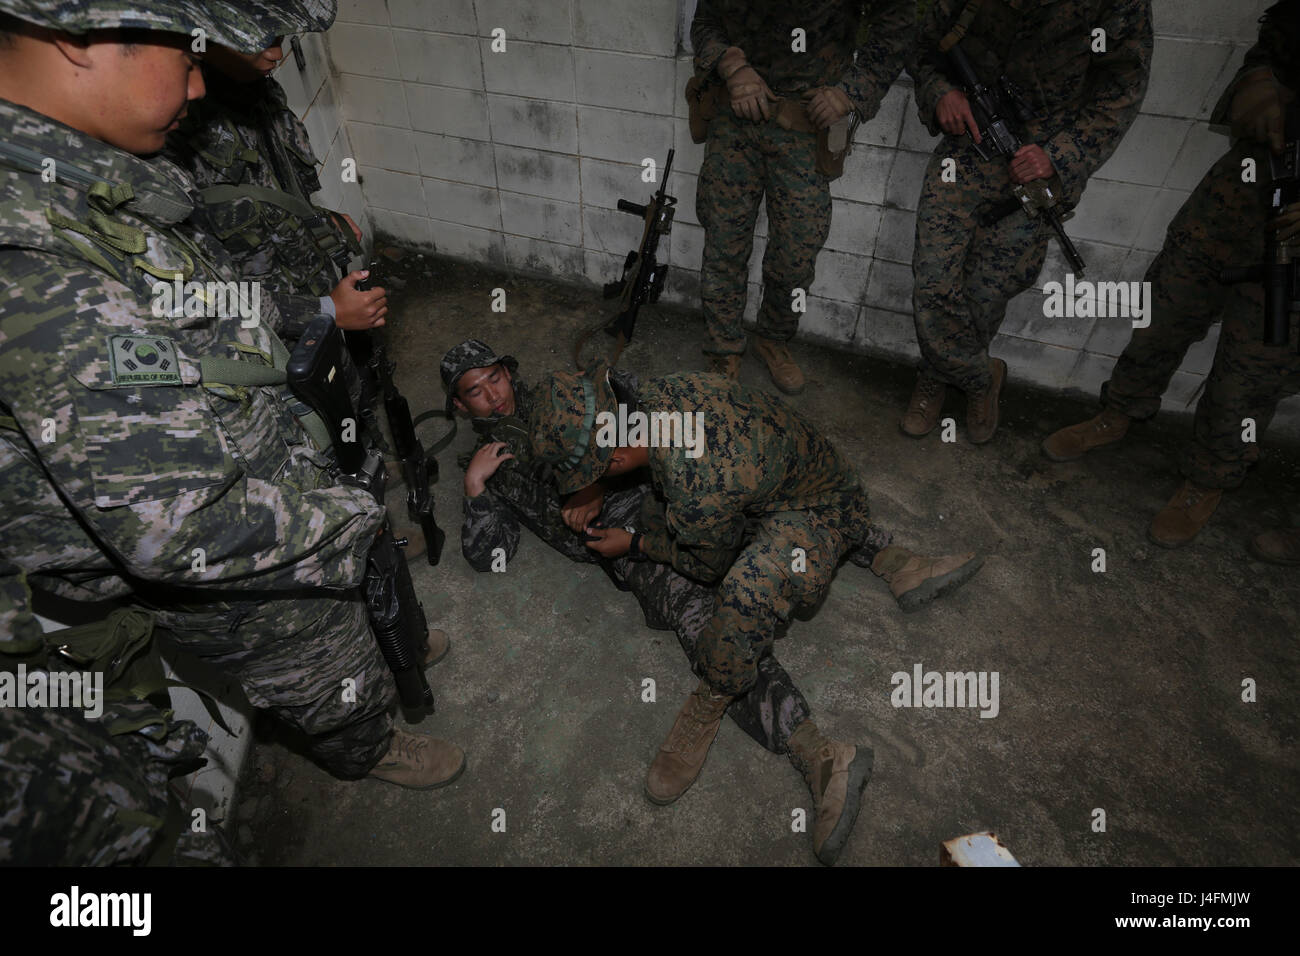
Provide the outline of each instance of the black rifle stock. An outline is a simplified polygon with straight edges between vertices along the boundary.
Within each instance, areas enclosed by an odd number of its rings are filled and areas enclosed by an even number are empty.
[[[341,371],[343,336],[331,317],[320,315],[311,321],[293,351],[287,366],[287,380],[295,395],[323,419],[330,436],[340,481],[369,491],[381,505],[384,501],[386,474],[382,456],[376,448],[357,440],[354,411]],[[421,663],[428,639],[427,620],[412,581],[406,559],[386,517],[368,555],[362,586],[375,638],[394,677],[402,704],[413,711],[435,706]]]
[[[676,150],[670,149],[660,177],[660,186],[645,206],[622,198],[617,201],[617,210],[641,217],[643,221],[643,232],[638,248],[627,253],[621,278],[604,286],[604,298],[620,298],[618,314],[612,319],[597,326],[619,339],[611,364],[615,364],[619,355],[632,338],[639,309],[646,303],[654,304],[659,298],[668,274],[668,265],[658,261],[657,252],[661,237],[670,233],[677,199],[665,192]],[[575,364],[582,369],[581,350],[593,330],[583,333],[574,347]]]
[[[980,79],[959,44],[948,49],[948,56],[958,80],[965,88],[981,139],[978,144],[968,130],[972,144],[983,160],[990,160],[995,153],[1009,160],[1025,145],[1014,124],[1029,123],[1034,117],[1033,110],[1019,89],[1005,75],[999,78],[996,89],[989,88]],[[1052,229],[1076,276],[1084,275],[1085,262],[1063,228],[1063,208],[1059,176],[1013,185],[1014,197],[995,206],[983,217],[982,224],[989,227],[1022,207],[1030,218],[1042,218]]]
[[[1285,120],[1285,145],[1281,156],[1270,155],[1271,177],[1269,192],[1270,211],[1265,263],[1244,267],[1230,267],[1221,271],[1220,280],[1226,284],[1258,282],[1263,284],[1265,293],[1264,343],[1273,346],[1288,344],[1290,339],[1291,313],[1300,309],[1300,261],[1291,242],[1278,240],[1276,233],[1278,220],[1288,206],[1300,201],[1300,104],[1293,102],[1288,107]]]

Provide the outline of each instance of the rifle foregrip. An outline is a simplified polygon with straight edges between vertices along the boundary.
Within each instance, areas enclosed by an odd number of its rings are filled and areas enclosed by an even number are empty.
[[[636,215],[640,217],[645,217],[647,210],[647,206],[623,199],[619,199],[617,203],[618,210]]]

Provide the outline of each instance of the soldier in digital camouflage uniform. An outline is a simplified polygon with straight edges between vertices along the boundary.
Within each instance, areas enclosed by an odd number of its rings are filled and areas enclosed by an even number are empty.
[[[757,315],[757,347],[779,389],[793,395],[804,389],[804,377],[786,347],[798,330],[795,289],[809,290],[813,282],[816,258],[828,236],[831,218],[830,176],[817,167],[817,133],[852,115],[856,122],[870,120],[902,68],[914,36],[914,0],[878,0],[866,4],[833,0],[794,4],[769,0],[699,0],[691,28],[696,78],[702,83],[708,105],[707,146],[697,189],[696,213],[705,231],[700,293],[709,338],[704,348],[714,370],[736,378],[746,341],[742,326],[754,231],[760,203],[766,198],[768,238],[762,266],[763,296]],[[859,29],[865,17],[866,38],[853,57]]]
[[[623,401],[606,380],[553,372],[536,393],[530,440],[533,457],[550,465],[560,494],[580,493],[603,476],[618,477],[647,465],[658,497],[645,495],[635,528],[587,527],[591,548],[611,560],[668,565],[687,577],[715,587],[712,612],[695,636],[692,658],[703,680],[691,695],[650,767],[645,788],[652,801],[668,804],[696,780],[725,710],[757,687],[779,623],[787,621],[796,606],[816,606],[844,556],[888,579],[908,568],[937,597],[970,579],[982,562],[974,554],[923,560],[891,545],[871,527],[865,493],[856,472],[814,426],[776,398],[714,373],[682,373],[643,384],[635,409],[648,413],[689,413],[702,417],[706,445],[698,458],[669,445],[609,447],[593,431],[593,422]],[[871,769],[872,750],[832,740],[807,718],[786,741],[792,761],[805,777],[815,802],[814,849],[821,862],[833,864],[849,837]]]
[[[1088,421],[1057,431],[1043,442],[1046,456],[1061,462],[1124,438],[1132,421],[1151,418],[1158,412],[1162,395],[1189,348],[1221,320],[1222,329],[1214,361],[1195,414],[1192,441],[1185,446],[1180,466],[1185,481],[1148,529],[1153,542],[1175,548],[1191,541],[1210,519],[1225,490],[1239,487],[1259,453],[1258,441],[1247,441],[1245,419],[1255,421],[1255,439],[1262,437],[1285,390],[1296,390],[1300,375],[1295,316],[1290,344],[1271,346],[1263,343],[1264,289],[1259,281],[1225,286],[1218,275],[1222,268],[1263,262],[1269,241],[1270,151],[1282,152],[1284,109],[1300,89],[1300,2],[1290,0],[1269,8],[1256,45],[1216,107],[1210,122],[1230,125],[1235,142],[1206,175],[1171,222],[1163,248],[1144,278],[1153,284],[1150,326],[1135,330],[1102,393],[1103,411]],[[1251,542],[1251,551],[1262,560],[1300,566],[1300,529],[1263,532]],[[1279,237],[1291,244],[1293,259],[1300,251],[1300,204],[1293,204],[1284,215]],[[1258,181],[1243,182],[1244,161],[1254,160]]]
[[[950,385],[966,393],[966,422],[968,438],[977,445],[991,440],[998,426],[998,399],[1007,371],[1005,362],[988,355],[1011,298],[1032,287],[1044,261],[1050,227],[1019,210],[988,226],[979,219],[1012,195],[1013,184],[1057,178],[1065,206],[1076,205],[1091,174],[1109,158],[1137,114],[1146,89],[1153,42],[1149,0],[933,0],[919,32],[915,93],[920,117],[931,133],[948,133],[936,147],[926,172],[918,205],[914,259],[914,320],[921,356],[917,382],[900,426],[905,434],[921,438],[937,426]],[[988,85],[1004,74],[1022,90],[1037,117],[1023,129],[1024,145],[1010,162],[996,154],[982,161],[966,133],[975,127],[966,94],[952,77],[940,43],[956,38],[982,81]],[[955,159],[955,183],[943,180],[944,163]],[[1093,52],[1100,40],[1105,52]]]
[[[177,130],[168,137],[166,155],[189,172],[199,187],[209,229],[220,240],[243,278],[258,281],[274,301],[282,317],[281,336],[292,346],[315,314],[329,314],[347,333],[348,348],[342,355],[343,374],[368,440],[384,443],[374,408],[374,390],[356,367],[370,356],[369,331],[384,326],[388,308],[385,288],[356,289],[357,281],[370,275],[365,269],[339,276],[354,253],[360,253],[361,232],[350,216],[310,204],[310,197],[322,187],[307,129],[288,106],[284,89],[272,75],[286,57],[283,38],[277,37],[269,48],[249,55],[216,43],[210,45],[202,66],[207,95],[193,104]],[[425,544],[421,527],[403,527],[404,513],[394,511],[394,533],[408,538],[407,557],[410,561],[424,552]],[[327,30],[335,15],[334,0],[318,0],[305,27],[311,32]],[[439,632],[434,639],[446,643],[445,633]]]
[[[203,85],[190,46],[192,30],[250,52],[307,19],[301,8],[157,1],[144,9],[107,1],[91,6],[0,0],[0,272],[7,281],[0,297],[0,533],[9,567],[68,609],[115,600],[151,610],[172,639],[239,680],[248,698],[304,731],[313,756],[338,777],[367,775],[421,788],[451,781],[463,769],[464,754],[452,744],[395,730],[390,710],[396,695],[357,589],[383,510],[363,491],[335,484],[325,454],[269,365],[285,361],[273,302],[250,327],[237,311],[221,315],[172,314],[158,306],[155,284],[180,272],[188,282],[231,281],[239,278],[224,252],[196,220],[191,181],[177,166],[152,156]]]

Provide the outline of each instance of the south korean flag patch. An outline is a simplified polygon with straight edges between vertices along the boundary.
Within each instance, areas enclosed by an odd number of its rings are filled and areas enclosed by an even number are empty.
[[[169,338],[150,335],[124,335],[120,334],[107,337],[112,380],[115,387],[138,386],[173,386],[182,384],[181,372],[174,344]]]

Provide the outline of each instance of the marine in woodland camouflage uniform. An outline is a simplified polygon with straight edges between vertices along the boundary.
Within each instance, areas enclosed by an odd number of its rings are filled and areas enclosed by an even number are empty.
[[[394,684],[372,636],[357,587],[383,511],[365,492],[335,484],[323,455],[282,386],[245,384],[217,371],[257,369],[285,360],[274,303],[265,302],[261,321],[247,328],[241,315],[183,315],[156,308],[155,283],[181,273],[187,282],[239,280],[221,246],[193,222],[192,181],[164,159],[149,160],[20,104],[0,98],[0,272],[6,280],[0,303],[0,530],[9,569],[21,570],[30,586],[71,608],[108,600],[150,609],[175,641],[239,680],[248,698],[304,731],[313,756],[339,777],[358,777],[375,768],[393,744]],[[153,29],[134,51],[119,47],[99,58],[105,90],[140,93],[132,65],[154,66],[155,101],[124,97],[123,108],[144,110],[105,133],[142,155],[161,148],[164,125],[197,92],[187,38],[194,26],[239,49],[262,50],[291,14],[292,5],[278,4],[275,16],[255,16],[224,4],[156,3],[143,11],[112,2],[60,10],[3,0],[4,29],[12,32],[0,57],[50,58],[50,30],[83,32],[116,26]],[[7,95],[28,96],[30,77],[17,76]],[[123,43],[116,34],[94,34],[90,42]],[[51,159],[54,181],[41,177]],[[355,681],[355,700],[341,691]]]
[[[816,258],[828,235],[831,218],[830,179],[816,168],[815,124],[802,109],[792,111],[803,128],[789,128],[781,108],[760,91],[754,108],[770,118],[756,122],[735,113],[721,84],[745,60],[774,96],[800,104],[817,91],[833,89],[831,122],[851,111],[858,121],[870,120],[905,63],[914,35],[914,0],[882,0],[866,5],[867,37],[854,56],[862,4],[833,0],[796,4],[765,0],[700,0],[690,29],[697,78],[718,88],[721,104],[708,126],[706,151],[697,188],[696,212],[705,232],[700,292],[708,336],[705,352],[713,356],[740,355],[746,346],[742,325],[754,231],[760,204],[766,196],[768,238],[762,266],[763,298],[758,311],[757,332],[761,340],[784,344],[796,334],[799,322],[793,291],[811,289]],[[795,29],[804,31],[801,51],[793,50]],[[732,47],[744,52],[742,61],[726,56]]]
[[[920,438],[937,424],[948,385],[966,392],[972,441],[989,441],[997,426],[997,400],[1006,364],[989,358],[988,349],[1002,322],[1009,299],[1032,286],[1042,267],[1051,230],[1042,220],[1018,211],[989,226],[979,223],[982,215],[1011,196],[1013,168],[1022,163],[1029,180],[1059,174],[1065,205],[1076,205],[1091,174],[1105,162],[1135,118],[1146,89],[1153,42],[1149,0],[933,0],[919,33],[915,92],[920,119],[934,135],[944,131],[938,110],[955,100],[965,105],[964,95],[951,74],[939,44],[973,3],[979,9],[960,44],[982,81],[990,84],[1004,74],[1022,90],[1037,117],[1021,133],[1029,151],[1014,164],[995,154],[982,161],[960,122],[936,147],[926,172],[918,205],[914,259],[914,321],[922,358],[917,385],[903,431]],[[956,182],[944,182],[943,165],[950,158],[956,161]],[[1097,30],[1104,31],[1104,52],[1094,52]]]
[[[917,581],[934,584],[932,597],[959,586],[980,567],[974,554],[932,561],[918,558],[873,537],[865,491],[855,470],[810,422],[776,398],[716,374],[683,372],[643,384],[634,409],[649,415],[690,416],[702,426],[704,446],[693,450],[666,442],[612,446],[592,429],[598,413],[612,412],[619,396],[603,380],[553,372],[537,397],[531,432],[532,455],[554,468],[559,493],[574,493],[602,475],[621,476],[648,465],[657,498],[646,496],[636,529],[588,529],[597,542],[589,545],[604,556],[671,565],[679,573],[717,587],[712,614],[699,634],[692,659],[703,680],[688,700],[648,773],[645,792],[654,803],[671,803],[697,778],[725,708],[754,689],[780,624],[799,606],[816,606],[845,555],[888,578],[905,563]],[[815,800],[814,850],[824,863],[833,863],[849,837],[871,769],[872,751],[829,739],[809,718],[788,739],[792,762],[803,772]],[[882,574],[881,565],[897,557],[901,562]]]
[[[1193,343],[1203,339],[1215,322],[1223,321],[1216,355],[1195,413],[1192,441],[1183,447],[1180,470],[1187,481],[1153,523],[1150,534],[1159,543],[1174,547],[1188,542],[1210,518],[1224,490],[1239,487],[1259,455],[1259,443],[1284,392],[1296,390],[1300,375],[1296,341],[1300,326],[1293,315],[1290,344],[1264,344],[1265,287],[1258,281],[1227,285],[1220,281],[1220,269],[1265,262],[1269,241],[1270,147],[1281,149],[1282,109],[1300,90],[1300,2],[1293,0],[1269,8],[1256,44],[1214,110],[1210,123],[1232,125],[1235,142],[1207,173],[1171,222],[1163,248],[1144,277],[1153,285],[1149,327],[1136,329],[1102,390],[1103,414],[1053,435],[1043,445],[1048,456],[1063,461],[1123,437],[1131,420],[1149,419],[1158,412],[1162,396]],[[1300,562],[1299,539],[1288,561],[1284,553],[1256,553],[1267,560]],[[1245,162],[1254,162],[1255,182],[1242,181]],[[1295,236],[1300,207],[1291,211],[1292,245],[1300,246]],[[1269,116],[1274,118],[1275,139],[1269,143]],[[1246,419],[1254,421],[1253,435],[1247,436]]]

